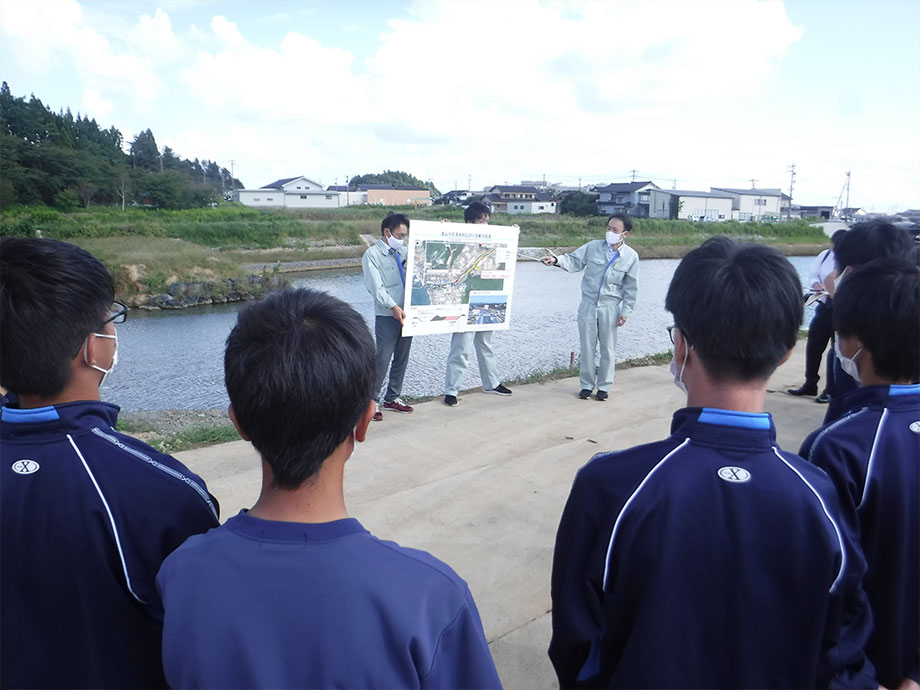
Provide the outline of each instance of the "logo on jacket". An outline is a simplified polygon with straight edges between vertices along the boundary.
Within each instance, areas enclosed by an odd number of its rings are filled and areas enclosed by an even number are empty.
[[[40,468],[39,462],[29,459],[20,459],[12,464],[12,470],[18,474],[23,475],[28,475],[37,472]]]
[[[726,466],[719,469],[717,473],[720,478],[726,481],[734,483],[739,483],[748,481],[751,477],[751,473],[742,468],[733,466]]]
[[[920,434],[920,421],[914,421],[916,422],[911,423],[909,427],[911,431],[915,433]]]

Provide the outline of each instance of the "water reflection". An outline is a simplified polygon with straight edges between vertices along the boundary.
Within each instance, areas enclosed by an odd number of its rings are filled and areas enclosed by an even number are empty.
[[[146,312],[132,311],[127,321],[118,327],[120,355],[118,366],[103,389],[103,397],[130,411],[170,408],[183,409],[222,407],[228,404],[223,384],[223,345],[243,304],[232,304],[173,311]],[[568,364],[572,353],[578,353],[578,335],[575,315],[580,299],[581,274],[571,274],[533,262],[518,263],[509,331],[496,331],[493,341],[502,377],[506,381]],[[618,360],[669,350],[670,344],[665,328],[672,322],[663,306],[669,280],[680,260],[643,260],[640,265],[638,301],[634,312],[618,335]],[[446,335],[414,338],[403,393],[410,396],[441,395],[450,338]],[[373,328],[373,306],[358,269],[343,271],[313,272],[295,281],[294,285],[324,290],[355,306]],[[480,386],[476,357],[472,355],[468,372],[460,388]],[[804,283],[812,257],[790,257]],[[810,321],[811,307],[804,322]]]

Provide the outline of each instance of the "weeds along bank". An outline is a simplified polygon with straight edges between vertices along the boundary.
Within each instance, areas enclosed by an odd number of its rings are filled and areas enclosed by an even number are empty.
[[[449,206],[392,209],[378,206],[356,206],[340,209],[298,209],[272,210],[252,209],[232,202],[213,207],[172,211],[97,207],[66,213],[43,207],[16,207],[5,210],[0,218],[0,234],[49,237],[72,242],[90,251],[106,265],[114,277],[119,298],[134,307],[173,308],[248,299],[284,286],[284,279],[271,269],[276,263],[348,258],[358,260],[366,247],[360,235],[379,235],[380,219],[390,210],[397,210],[417,219],[462,221],[462,208]],[[696,223],[673,220],[637,219],[629,241],[642,258],[678,258],[716,233],[778,247],[787,254],[812,254],[827,245],[823,231],[803,220],[786,223]],[[565,250],[601,236],[603,218],[550,215],[520,215],[494,214],[492,224],[521,226],[520,245]],[[245,269],[251,265],[269,266],[260,272]]]

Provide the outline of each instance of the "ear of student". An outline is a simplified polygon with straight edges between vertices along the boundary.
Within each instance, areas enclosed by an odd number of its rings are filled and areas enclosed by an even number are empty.
[[[374,400],[370,400],[365,411],[359,419],[355,429],[355,440],[358,442],[364,442],[366,437],[367,430],[376,411],[376,404]]]

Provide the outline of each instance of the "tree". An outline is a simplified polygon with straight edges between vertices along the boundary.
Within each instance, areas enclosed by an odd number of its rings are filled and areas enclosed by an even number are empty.
[[[559,206],[560,213],[578,216],[591,216],[597,214],[597,208],[595,202],[595,196],[578,191],[574,191],[566,195],[562,200]]]
[[[79,197],[84,203],[86,208],[89,208],[91,201],[95,196],[98,190],[98,188],[93,183],[82,181],[76,184],[75,189]]]
[[[406,188],[429,189],[432,197],[440,196],[440,191],[430,182],[425,182],[411,174],[401,171],[393,171],[387,170],[382,173],[374,174],[357,175],[350,180],[348,184],[351,186],[377,184],[382,185],[389,185],[395,188]]]
[[[121,201],[121,205],[123,212],[126,208],[126,203],[128,196],[131,192],[132,184],[130,173],[127,168],[121,168],[118,172],[116,180],[115,192]]]
[[[157,172],[160,168],[159,161],[159,150],[152,132],[149,128],[138,134],[132,142],[130,148],[130,152],[133,167]]]

